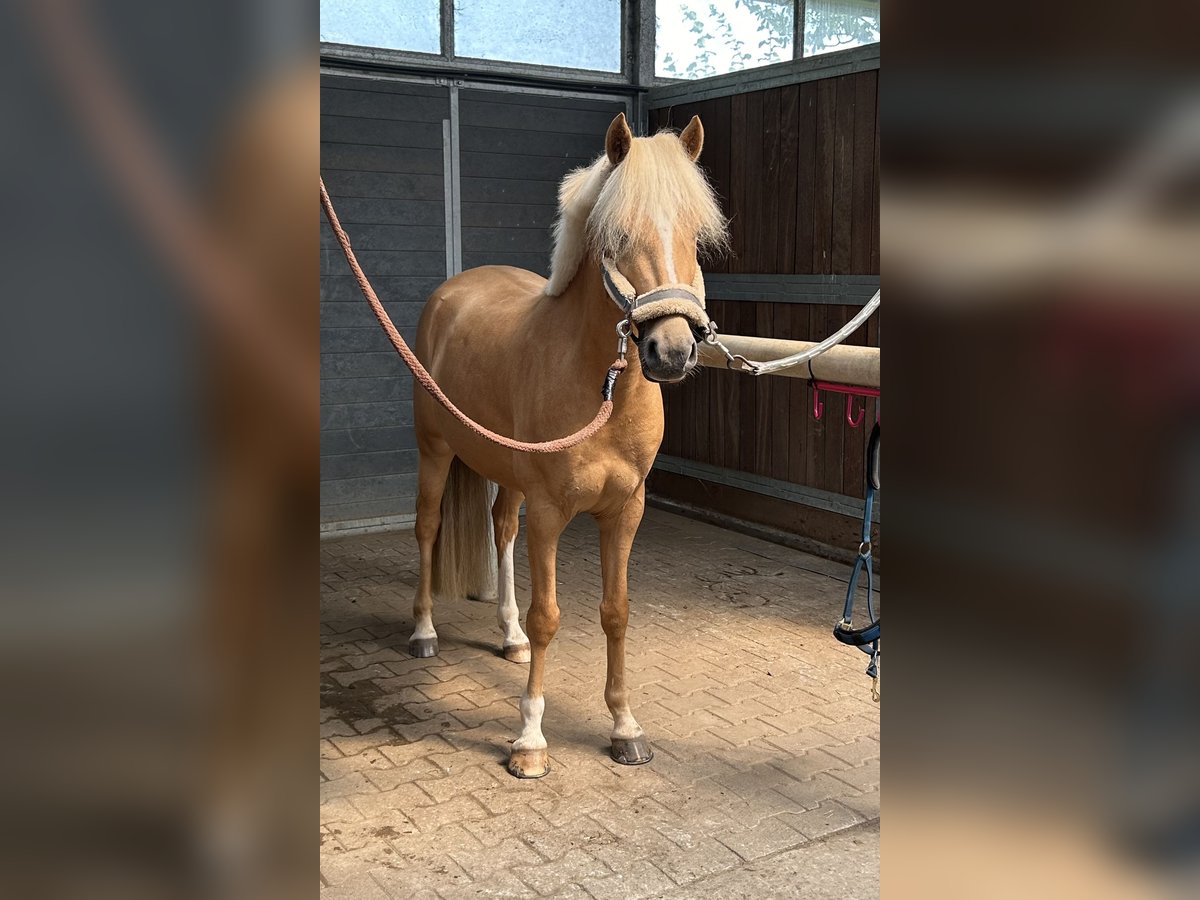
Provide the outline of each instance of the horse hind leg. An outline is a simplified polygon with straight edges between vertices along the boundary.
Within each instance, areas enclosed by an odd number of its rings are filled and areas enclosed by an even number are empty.
[[[502,634],[504,659],[519,663],[530,662],[531,652],[529,640],[520,625],[520,616],[516,598],[514,571],[514,547],[518,526],[519,508],[523,498],[520,493],[501,487],[492,508],[493,526],[498,564],[497,589],[497,619]]]
[[[433,590],[433,571],[435,546],[441,523],[441,503],[453,456],[447,448],[440,452],[422,448],[419,455],[418,472],[418,492],[415,529],[420,555],[419,581],[413,608],[415,628],[408,645],[410,655],[419,658],[434,657],[438,652],[437,636],[432,620]]]

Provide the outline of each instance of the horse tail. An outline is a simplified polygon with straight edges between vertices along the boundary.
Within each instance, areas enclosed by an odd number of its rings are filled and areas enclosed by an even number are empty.
[[[438,598],[455,599],[486,591],[490,583],[492,566],[489,505],[490,491],[488,482],[456,457],[451,463],[441,502],[441,523],[434,549],[432,588]]]

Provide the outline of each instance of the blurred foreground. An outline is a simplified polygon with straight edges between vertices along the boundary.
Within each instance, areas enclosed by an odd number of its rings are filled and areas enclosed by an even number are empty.
[[[890,427],[887,466],[889,578],[888,707],[884,737],[883,895],[909,897],[1070,897],[1195,896],[1200,880],[1200,723],[1194,643],[1200,635],[1200,231],[1200,91],[1190,39],[1199,25],[1194,5],[1153,4],[1129,9],[1057,4],[1028,17],[997,9],[960,17],[961,7],[933,3],[891,11],[881,95],[883,149],[881,247],[887,302],[884,374]]]
[[[5,610],[0,659],[9,711],[4,745],[5,809],[0,894],[7,897],[298,897],[316,891],[316,785],[312,770],[316,691],[317,275],[312,206],[318,160],[316,5],[257,2],[92,4],[52,0],[6,5],[0,15],[4,47],[4,296],[0,401],[6,436],[0,455],[4,537],[0,559]]]

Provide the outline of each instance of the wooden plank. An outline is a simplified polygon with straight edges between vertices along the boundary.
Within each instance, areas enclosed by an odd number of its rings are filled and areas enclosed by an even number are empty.
[[[798,484],[807,484],[806,464],[809,421],[808,389],[806,383],[797,379],[783,379],[787,383],[788,425],[789,454],[787,474],[783,478]],[[788,323],[787,338],[797,340],[811,340],[809,333],[809,308],[799,305],[780,305],[785,310]]]
[[[407,375],[408,371],[396,353],[390,350],[371,353],[322,353],[320,359],[321,375],[322,379],[351,378],[377,376],[400,378]]]
[[[444,226],[373,224],[355,227],[351,240],[356,252],[377,250],[386,251],[433,251],[444,248],[445,237]],[[323,249],[340,248],[331,226],[323,221],[319,230],[319,246]]]
[[[384,426],[380,427],[351,429],[338,429],[322,432],[320,436],[320,452],[322,456],[329,456],[357,452],[371,452],[396,449],[414,449],[416,445],[415,431],[412,426]]]
[[[783,386],[778,383],[783,380],[769,377],[757,378],[743,376],[745,381],[751,381],[754,386],[754,410],[755,432],[757,439],[756,450],[753,461],[753,466],[749,471],[768,477],[772,476],[773,425],[772,421],[773,407],[773,394]],[[772,305],[764,303],[746,305],[752,309],[755,317],[753,330],[749,333],[762,336],[769,336],[772,332]]]
[[[821,394],[826,406],[821,420],[825,423],[822,450],[824,457],[824,469],[822,481],[812,486],[836,493],[841,493],[844,464],[845,396],[837,394]],[[821,308],[824,313],[824,325],[821,336],[829,335],[838,329],[852,313],[846,314],[847,306],[829,306]]]
[[[348,229],[363,225],[410,225],[441,226],[444,230],[444,200],[415,200],[407,198],[340,197],[335,202],[341,223]],[[326,220],[322,210],[317,210],[319,221],[325,224]]]
[[[527,156],[566,156],[593,159],[603,152],[603,132],[573,133],[539,131],[536,126],[529,128],[482,128],[460,123],[460,147],[464,151],[512,154]]]
[[[415,472],[417,465],[417,449],[406,450],[386,450],[374,452],[358,452],[341,455],[323,455],[319,462],[319,480],[325,482],[346,479],[374,476],[403,475]]]
[[[511,229],[531,229],[540,230],[548,234],[557,216],[557,206],[544,204],[518,203],[487,203],[463,202],[461,206],[461,221],[463,227],[493,227]]]
[[[540,229],[462,227],[464,249],[474,252],[496,251],[506,253],[540,253],[549,255],[551,247],[551,236],[548,230]]]
[[[857,275],[871,272],[871,247],[879,241],[874,235],[879,221],[873,216],[872,197],[875,182],[874,159],[875,137],[875,116],[877,71],[858,73],[853,76],[855,99],[852,157],[853,180],[851,190],[851,254],[849,270]]]
[[[320,139],[322,143],[344,143],[432,149],[441,150],[443,137],[441,122],[419,123],[328,114],[320,116]]]
[[[778,222],[780,211],[780,116],[781,87],[763,92],[762,156],[761,190],[757,207],[757,233],[758,255],[756,271],[763,273],[777,273],[782,271],[778,256]]]
[[[327,73],[320,74],[320,87],[324,88],[367,91],[405,96],[445,97],[445,87],[419,84],[412,82],[401,82],[342,73]]]
[[[360,299],[359,303],[333,302],[320,304],[320,327],[366,327],[377,324],[373,314],[366,302]],[[405,301],[384,301],[385,309],[399,327],[416,324],[425,305],[425,300]]]
[[[340,212],[340,204],[345,198],[382,199],[411,199],[444,203],[445,189],[444,179],[440,171],[436,174],[407,174],[338,170],[331,167],[322,167],[322,175],[332,199]]]
[[[705,481],[671,472],[654,470],[648,480],[648,491],[652,497],[671,498],[694,506],[728,515],[741,520],[763,524],[802,536],[803,540],[836,547],[852,552],[858,548],[861,519],[780,499],[714,482]],[[874,526],[873,538],[876,555],[881,555],[878,540],[878,526]]]
[[[320,423],[321,430],[353,429],[362,427],[412,425],[413,421],[411,401],[388,401],[390,402],[344,404],[323,406],[320,411]]]
[[[534,108],[547,120],[564,113],[581,112],[608,116],[610,121],[617,112],[625,110],[625,103],[620,100],[605,98],[592,99],[576,96],[507,92],[503,90],[467,89],[460,92],[460,101],[464,106],[477,104],[493,107],[503,107],[510,106]]]
[[[373,499],[340,503],[321,503],[320,514],[322,524],[344,522],[411,515],[415,512],[415,491],[413,496],[396,497],[380,499]]]
[[[321,113],[414,122],[440,122],[449,115],[449,97],[445,88],[440,89],[440,96],[409,96],[356,89],[322,87],[320,93]]]
[[[733,372],[721,372],[719,380],[722,386],[717,418],[711,422],[721,442],[720,465],[735,469],[740,467],[740,453],[743,442],[742,437],[743,421],[748,429],[752,426],[752,419],[743,419],[741,415],[740,381],[746,377]],[[723,313],[723,318],[735,324],[741,324],[735,316],[736,304],[726,304]]]
[[[339,143],[331,144],[322,143],[320,149],[321,164],[323,168],[407,174],[441,174],[443,162],[441,149],[389,147]]]
[[[744,208],[742,219],[744,231],[741,241],[743,256],[742,272],[764,272],[765,253],[762,212],[764,196],[768,189],[763,167],[764,121],[764,96],[759,92],[746,97],[746,130],[741,139],[746,145],[745,161]]]
[[[415,473],[396,474],[337,480],[320,482],[320,501],[322,505],[385,497],[406,497],[415,495],[417,477]]]
[[[747,95],[737,95],[731,98],[729,210],[730,222],[730,249],[729,272],[745,272],[745,243],[747,207],[745,190],[747,173],[747,160],[749,144],[747,137]]]
[[[709,425],[709,411],[711,403],[713,376],[711,369],[702,368],[696,377],[690,381],[693,399],[689,427],[686,431],[688,445],[689,457],[704,462],[711,462],[713,441]]]
[[[464,175],[461,179],[462,203],[490,203],[551,205],[557,211],[557,196],[559,181],[554,179],[540,180],[495,179],[486,176],[474,177]],[[439,177],[439,189],[444,191],[444,185]]]
[[[464,247],[463,270],[486,265],[506,265],[524,269],[540,274],[544,277],[548,276],[550,258],[548,253],[487,250],[469,251]]]
[[[811,413],[807,417],[807,426],[805,444],[806,462],[804,484],[813,487],[820,487],[824,485],[825,459],[823,448],[828,417],[827,413],[817,420]],[[810,340],[819,340],[826,334],[824,308],[815,306],[808,309],[809,329]],[[806,400],[810,410],[814,399],[809,389]]]
[[[537,157],[465,151],[460,154],[461,177],[484,177],[500,179],[553,181],[557,183],[571,170],[591,163],[592,157]],[[439,166],[441,155],[439,151]]]
[[[835,81],[818,82],[815,124],[815,185],[813,199],[813,245],[812,272],[818,274],[832,274],[832,227],[834,200],[835,132],[837,94]]]
[[[671,455],[679,455],[677,443],[672,438],[673,418],[677,415],[677,411],[673,407],[675,400],[673,393],[665,390],[661,390],[664,419],[664,432],[659,452]]]
[[[816,203],[817,179],[816,139],[817,123],[817,85],[813,83],[799,85],[797,132],[797,170],[795,200],[796,208],[796,226],[793,274],[816,273],[814,219]]]
[[[700,160],[718,197],[722,209],[728,217],[731,213],[730,199],[731,115],[731,101],[728,96],[703,103],[702,122],[705,128],[705,144]],[[719,258],[706,261],[705,271],[728,272],[730,263],[729,254],[722,254]]]
[[[771,462],[769,476],[777,479],[784,480],[788,479],[791,448],[790,443],[790,383],[796,379],[772,378],[770,406]],[[786,304],[771,304],[771,325],[769,333],[773,336],[782,338],[787,337],[790,330],[791,314],[791,306]]]
[[[397,300],[419,301],[423,303],[434,289],[444,281],[444,272],[431,277],[394,276],[377,278],[372,275],[371,282],[386,305]],[[357,282],[346,267],[343,275],[328,275],[320,278],[320,299],[322,304],[349,304],[366,306]]]
[[[603,151],[603,141],[607,128],[615,114],[624,109],[624,105],[613,105],[608,111],[584,111],[571,108],[537,109],[496,102],[470,100],[464,91],[460,96],[460,127],[508,129],[512,128],[531,127],[541,132],[550,132],[595,136],[597,154]]]
[[[779,169],[776,181],[777,186],[778,208],[774,224],[776,235],[776,271],[785,274],[793,274],[795,266],[797,221],[798,211],[797,205],[798,145],[799,85],[781,88],[780,121]]]
[[[445,276],[445,254],[434,252],[400,251],[368,251],[355,251],[364,270],[371,278],[393,276],[423,277]],[[350,276],[350,270],[340,249],[320,249],[320,272],[321,276],[340,275]]]
[[[834,183],[832,217],[832,253],[831,272],[839,274],[852,274],[851,260],[853,161],[855,105],[854,76],[845,76],[837,80],[836,96],[837,100],[834,128]]]
[[[758,446],[766,438],[760,431],[756,413],[757,396],[760,379],[735,373],[738,383],[740,421],[744,425],[739,431],[740,452],[737,457],[737,463],[732,467],[748,472],[754,472],[757,456]],[[753,333],[756,323],[755,304],[744,304],[735,304],[735,308],[728,317],[737,324],[739,334]]]

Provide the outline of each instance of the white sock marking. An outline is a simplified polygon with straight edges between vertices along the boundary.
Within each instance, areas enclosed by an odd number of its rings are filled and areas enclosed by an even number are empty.
[[[499,561],[499,570],[497,584],[499,593],[497,615],[499,626],[504,636],[503,645],[507,647],[529,643],[520,625],[519,611],[516,598],[514,572],[514,538],[507,545]]]
[[[543,696],[533,697],[523,696],[520,702],[520,707],[523,723],[522,735],[513,743],[513,749],[522,750],[545,749],[547,745],[541,726],[545,705]]]

